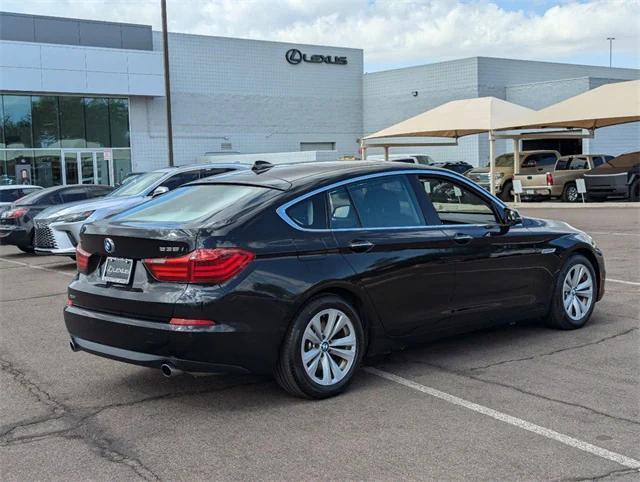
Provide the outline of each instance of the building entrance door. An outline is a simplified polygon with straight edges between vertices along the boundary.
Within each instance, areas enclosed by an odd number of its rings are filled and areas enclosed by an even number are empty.
[[[111,185],[113,168],[111,159],[105,159],[103,152],[93,151],[64,151],[63,152],[63,162],[64,184],[94,184]]]

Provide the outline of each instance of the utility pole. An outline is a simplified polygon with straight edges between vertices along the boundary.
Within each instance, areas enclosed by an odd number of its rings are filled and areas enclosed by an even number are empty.
[[[607,39],[609,42],[609,66],[611,69],[612,65],[612,43],[614,39],[615,41],[615,37],[607,37]]]
[[[168,159],[170,167],[174,166],[173,143],[172,115],[171,106],[171,89],[169,67],[169,57],[168,38],[167,17],[166,0],[161,0],[162,22],[163,49],[164,57],[164,69],[165,91],[166,105],[167,127],[168,151]]]

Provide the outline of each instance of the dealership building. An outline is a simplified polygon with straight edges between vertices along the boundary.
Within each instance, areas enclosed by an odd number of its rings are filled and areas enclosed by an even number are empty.
[[[224,157],[239,154],[332,150],[336,156],[357,154],[361,137],[451,100],[492,95],[536,110],[608,82],[640,78],[640,70],[477,57],[371,73],[363,73],[363,50],[357,49],[169,33],[171,97],[175,164],[192,163],[205,154]],[[67,183],[117,183],[126,173],[164,167],[168,165],[162,36],[149,26],[8,13],[0,13],[0,183],[15,182],[16,172],[27,171],[35,183],[46,186]],[[557,148],[567,153],[575,152],[616,154],[640,149],[640,125],[635,123],[598,130],[593,140],[529,140],[523,148]],[[478,135],[460,139],[458,146],[410,148],[413,152],[424,152],[439,160],[463,160],[476,165],[488,161],[488,136]],[[509,147],[505,141],[498,143],[498,152]]]

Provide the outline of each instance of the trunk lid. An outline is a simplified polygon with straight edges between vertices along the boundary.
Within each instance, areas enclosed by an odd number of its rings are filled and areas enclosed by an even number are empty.
[[[82,248],[91,254],[88,274],[79,274],[79,281],[71,284],[69,291],[70,297],[75,305],[92,310],[152,321],[168,322],[174,314],[174,307],[188,286],[186,283],[160,282],[153,278],[142,262],[146,258],[160,258],[181,256],[195,249],[197,231],[183,228],[178,229],[149,223],[112,223],[89,223],[81,237]],[[128,283],[117,283],[106,281],[103,277],[108,257],[132,260],[130,277]]]

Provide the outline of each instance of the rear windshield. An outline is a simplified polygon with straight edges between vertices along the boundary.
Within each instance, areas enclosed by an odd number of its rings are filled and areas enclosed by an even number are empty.
[[[185,186],[155,198],[150,201],[116,215],[113,219],[121,221],[172,223],[186,223],[198,220],[211,220],[224,211],[232,211],[236,213],[251,205],[257,204],[271,197],[275,191],[268,188],[252,186],[225,184],[207,184],[205,185]],[[226,212],[225,217],[231,215],[231,212]]]

